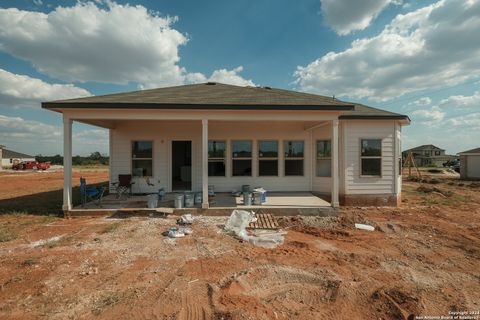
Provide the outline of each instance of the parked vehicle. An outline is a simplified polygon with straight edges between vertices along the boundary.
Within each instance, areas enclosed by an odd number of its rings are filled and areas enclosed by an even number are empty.
[[[40,163],[36,161],[24,161],[13,165],[12,168],[14,170],[46,170],[50,168],[50,162]]]

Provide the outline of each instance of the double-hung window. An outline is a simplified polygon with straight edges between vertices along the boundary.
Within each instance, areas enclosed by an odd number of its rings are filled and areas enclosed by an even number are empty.
[[[319,140],[316,144],[317,157],[316,166],[316,173],[317,177],[331,177],[331,140]]]
[[[241,141],[232,141],[232,176],[252,176],[252,141],[248,140]]]
[[[382,148],[382,139],[361,139],[361,176],[381,176]]]
[[[208,145],[208,176],[225,176],[225,165],[226,145],[226,141],[214,140],[209,140]]]
[[[278,176],[278,141],[272,141],[262,140],[258,142],[258,176]]]
[[[132,176],[141,177],[153,177],[153,141],[132,141]]]
[[[304,141],[284,141],[284,156],[285,154],[284,163],[284,170],[285,176],[304,176]]]

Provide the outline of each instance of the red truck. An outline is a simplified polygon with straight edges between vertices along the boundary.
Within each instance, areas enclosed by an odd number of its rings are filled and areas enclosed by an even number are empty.
[[[36,161],[24,161],[13,165],[12,168],[14,170],[46,170],[50,168],[50,162],[40,163]]]

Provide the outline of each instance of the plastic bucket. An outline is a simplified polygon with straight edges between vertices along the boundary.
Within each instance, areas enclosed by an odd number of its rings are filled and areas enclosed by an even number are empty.
[[[158,205],[158,194],[149,194],[147,197],[147,207],[150,208],[156,208]]]
[[[185,207],[187,208],[191,208],[194,207],[194,194],[192,193],[185,193],[184,198]]]
[[[174,207],[177,208],[183,208],[184,206],[184,195],[182,194],[176,194],[174,200]]]
[[[197,204],[201,204],[202,202],[202,200],[203,196],[201,192],[197,192],[196,194],[195,192],[194,203]]]
[[[253,192],[253,204],[256,205],[262,205],[262,192],[258,191],[254,191],[256,192]]]
[[[245,192],[244,191],[243,196],[244,205],[249,206],[253,205],[252,204],[252,194],[249,192]]]

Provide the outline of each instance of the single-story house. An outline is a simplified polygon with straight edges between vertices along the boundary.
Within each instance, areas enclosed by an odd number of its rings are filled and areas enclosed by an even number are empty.
[[[242,185],[261,186],[270,192],[283,191],[291,192],[302,191],[328,196],[333,207],[343,205],[398,205],[401,194],[401,127],[410,123],[409,117],[356,103],[340,101],[335,98],[267,87],[245,87],[210,82],[205,83],[41,103],[43,108],[63,114],[64,136],[64,210],[71,210],[71,188],[72,120],[109,129],[110,183],[116,182],[119,174],[131,174],[135,178],[134,193],[148,193],[163,188],[168,192],[183,190],[201,191],[203,195],[202,208],[209,208],[208,191],[209,185],[213,186],[216,192],[228,192],[241,189]]]
[[[431,166],[442,167],[445,162],[451,161],[456,159],[457,157],[453,155],[449,155],[445,154],[445,150],[431,144],[423,145],[403,151],[402,155],[404,159],[407,157],[410,152],[412,152],[415,162],[416,166],[420,167]]]
[[[30,155],[3,148],[1,156],[2,161],[1,162],[1,166],[4,168],[10,168],[15,164],[24,161],[35,161],[35,157]]]
[[[460,159],[460,178],[464,180],[480,180],[480,148],[477,148],[465,151],[459,153]]]

